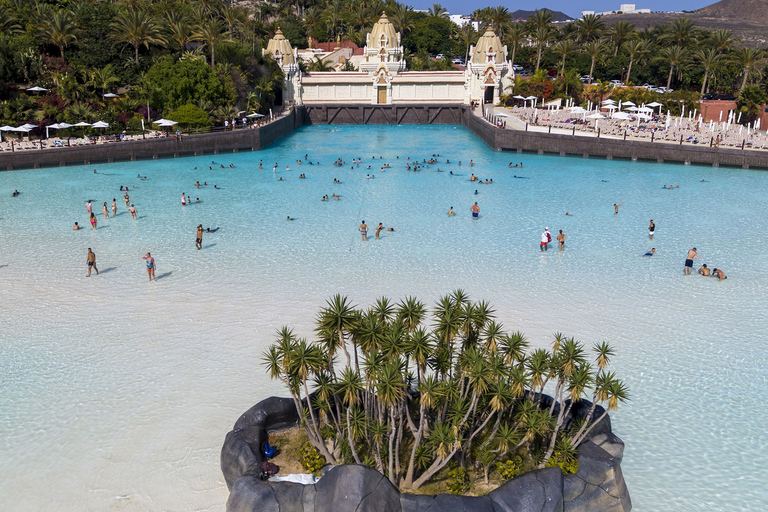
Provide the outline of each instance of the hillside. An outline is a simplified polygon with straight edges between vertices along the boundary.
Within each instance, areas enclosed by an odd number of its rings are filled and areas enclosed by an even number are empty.
[[[519,19],[526,20],[535,13],[531,10],[517,10],[511,13],[514,19],[519,20]],[[562,12],[549,9],[555,16],[555,21],[559,22],[572,20],[573,18]]]
[[[691,19],[701,28],[709,30],[725,29],[729,30],[742,39],[745,46],[765,46],[768,41],[768,0],[721,0],[721,1],[693,12],[675,13],[627,14],[617,14],[606,16],[605,21],[609,25],[621,20],[628,21],[641,30],[645,28],[672,23],[677,18],[683,17]]]

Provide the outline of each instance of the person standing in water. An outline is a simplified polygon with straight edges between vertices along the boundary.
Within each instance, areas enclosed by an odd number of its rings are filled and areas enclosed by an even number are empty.
[[[130,204],[131,199],[128,193],[127,192],[124,195],[124,199],[125,205],[127,208]]]
[[[367,234],[368,228],[364,221],[364,219],[358,229],[359,229],[360,232],[362,237],[362,241],[367,241]]]
[[[105,218],[109,218],[108,211],[107,203],[105,201],[103,204],[103,212],[102,212]]]
[[[694,259],[700,258],[700,256],[697,252],[697,250],[695,247],[688,251],[687,256],[685,262],[685,268],[684,268],[686,276],[690,275]]]
[[[376,229],[375,234],[375,238],[379,240],[380,232],[384,229],[383,224],[383,223],[379,223],[379,224]]]
[[[652,240],[655,232],[655,224],[653,220],[651,218],[649,228],[649,239]]]
[[[88,200],[85,206],[86,209],[89,214],[92,213],[92,205],[91,200]]]
[[[111,206],[113,213],[113,217],[116,216],[116,208],[117,210],[116,203],[116,198],[113,198],[113,200]]]
[[[472,218],[474,219],[478,219],[479,217],[479,207],[476,201],[472,207],[471,206]]]
[[[614,203],[615,214],[616,216],[619,212],[619,207],[624,204],[622,203],[617,203],[619,204]]]
[[[90,222],[92,226],[92,229],[97,229],[97,220],[93,212],[91,212],[90,215]]]
[[[147,270],[148,274],[150,283],[154,277],[155,282],[156,280],[155,273],[156,265],[154,260],[149,252],[141,259],[147,260],[146,261]]]
[[[133,219],[137,219],[137,211],[134,205],[132,203],[128,209]]]
[[[90,277],[91,273],[91,270],[95,270],[96,273],[98,276],[99,272],[96,266],[95,259],[96,259],[95,254],[90,248],[88,248],[87,259],[87,277]]]
[[[455,214],[455,213],[452,206],[451,206],[448,213],[449,216],[454,216]]]
[[[540,251],[545,252],[543,251],[548,251],[548,244],[551,240],[551,236],[548,230],[548,227],[545,227],[545,231],[543,232],[541,236],[540,247]]]
[[[187,199],[184,192],[183,194],[182,192],[181,197],[181,203],[182,205],[186,205],[187,203]]]
[[[197,228],[195,245],[198,250],[202,249],[202,248],[203,227],[201,223]]]
[[[559,245],[559,249],[560,251],[564,250],[564,244],[565,240],[567,237],[567,235],[564,235],[562,230],[559,230],[559,234],[558,234],[557,238]]]

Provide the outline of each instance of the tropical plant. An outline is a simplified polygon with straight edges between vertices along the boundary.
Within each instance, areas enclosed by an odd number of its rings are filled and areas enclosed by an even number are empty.
[[[552,50],[557,56],[561,58],[560,75],[565,75],[565,65],[567,57],[571,56],[577,52],[577,47],[576,43],[570,40],[566,39],[566,40],[559,41],[553,46]]]
[[[64,56],[64,49],[74,42],[77,42],[77,29],[73,13],[65,9],[60,9],[52,11],[42,24],[41,29],[42,36],[50,43],[58,47],[60,51],[60,55],[63,60]]]
[[[525,25],[521,23],[516,23],[511,27],[507,33],[506,39],[512,46],[512,52],[510,57],[510,61],[513,65],[515,62],[515,58],[516,52],[518,45],[522,43],[528,36],[527,30]]]
[[[765,62],[765,53],[763,50],[756,48],[743,47],[736,50],[735,55],[735,59],[743,69],[743,79],[739,90],[741,91],[746,87],[750,72]]]
[[[231,41],[231,38],[224,23],[219,19],[215,18],[211,18],[198,27],[193,34],[193,40],[202,42],[210,48],[211,56],[211,68],[215,67],[215,51],[216,45],[224,42]]]
[[[605,54],[606,47],[603,43],[598,40],[592,41],[584,45],[584,53],[590,57],[591,61],[588,84],[592,83],[595,65],[597,60],[602,58]]]
[[[636,36],[636,29],[632,24],[624,20],[620,20],[611,26],[608,32],[608,37],[609,37],[614,49],[614,56],[618,55],[618,52],[624,43],[632,39]]]
[[[134,47],[135,55],[135,64],[139,66],[139,47],[143,46],[148,49],[151,44],[164,45],[164,40],[161,35],[160,30],[153,18],[143,11],[131,9],[120,13],[111,25],[112,30],[110,37],[117,43],[127,43]]]
[[[650,51],[647,42],[641,39],[633,39],[635,40],[630,40],[625,43],[625,49],[630,59],[627,71],[626,82],[629,84],[633,65],[636,60],[641,59]]]
[[[605,28],[605,23],[601,20],[602,16],[593,14],[585,14],[582,18],[575,22],[576,32],[578,42],[583,43],[588,43],[600,39]]]
[[[317,315],[314,343],[299,337],[288,327],[282,328],[264,356],[267,373],[287,386],[311,446],[304,449],[317,462],[321,456],[329,463],[364,462],[377,468],[395,485],[407,489],[418,489],[450,464],[448,491],[465,493],[468,487],[467,469],[478,463],[486,476],[495,467],[505,479],[536,467],[557,466],[568,472],[575,467],[575,451],[606,412],[597,404],[605,402],[611,411],[629,398],[625,385],[607,369],[613,350],[605,343],[594,346],[595,361],[588,361],[588,351],[576,340],[557,334],[551,350],[539,349],[527,354],[527,339],[519,332],[507,334],[496,320],[490,303],[471,301],[461,289],[440,298],[430,310],[415,297],[407,297],[396,304],[384,297],[369,309],[357,309],[346,296],[334,295]],[[570,422],[571,411],[589,396],[592,400],[587,417]],[[543,390],[549,384],[554,390],[554,400],[544,399]]]
[[[700,94],[703,95],[706,89],[708,77],[719,64],[724,61],[725,57],[717,48],[711,48],[709,49],[696,51],[693,55],[694,59],[698,61],[704,68],[704,72]]]
[[[687,50],[681,46],[676,45],[673,46],[662,48],[659,54],[660,59],[669,66],[669,71],[666,88],[669,89],[672,81],[674,71],[678,70],[678,76],[681,75],[682,69],[686,62],[687,62],[688,54]]]
[[[432,17],[444,18],[448,18],[448,11],[441,4],[437,3],[433,3],[431,7],[428,10],[428,15]]]

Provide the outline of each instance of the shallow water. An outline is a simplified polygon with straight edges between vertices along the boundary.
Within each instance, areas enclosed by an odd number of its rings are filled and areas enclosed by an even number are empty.
[[[764,304],[768,244],[759,231],[768,210],[768,173],[752,171],[495,153],[461,127],[305,127],[262,152],[217,155],[210,171],[211,156],[96,166],[59,168],[0,173],[0,454],[0,505],[15,510],[110,510],[149,511],[224,510],[227,493],[219,467],[219,447],[238,415],[260,399],[284,391],[266,378],[259,358],[278,327],[288,324],[310,337],[313,315],[329,296],[340,291],[365,306],[383,294],[396,298],[415,294],[429,303],[458,287],[497,306],[497,316],[509,330],[522,329],[536,345],[546,345],[556,330],[590,344],[607,339],[618,349],[614,365],[629,385],[633,399],[612,416],[616,432],[627,444],[623,468],[636,511],[707,511],[762,510],[767,500],[768,410],[753,403],[765,388],[768,320]],[[684,252],[695,244],[708,266],[725,268],[727,281],[683,275]],[[544,226],[567,233],[566,251],[539,252],[538,241]],[[451,160],[415,174],[402,169],[407,156],[427,159],[433,152]],[[363,244],[356,229],[362,219],[373,229],[379,221],[396,229]],[[93,198],[100,229],[70,230],[75,220],[88,227],[84,201]],[[133,221],[123,205],[119,185],[129,185],[140,219]],[[157,260],[159,281],[148,284],[142,256],[149,250]],[[86,248],[93,247],[101,275],[85,278]],[[222,228],[204,236],[204,250],[193,249],[196,225]],[[100,204],[117,197],[118,217],[103,219]],[[331,166],[333,159],[363,157],[361,168]],[[493,185],[470,184],[469,173],[495,180]],[[182,208],[180,192],[203,200]],[[648,241],[647,226],[652,217],[658,226],[653,242]],[[321,165],[296,165],[306,152]],[[481,219],[473,221],[468,210],[477,200]],[[525,162],[524,169],[507,169],[509,160]],[[321,196],[336,192],[342,199],[320,202]],[[640,256],[653,246],[658,250],[653,258]],[[381,173],[381,162],[391,163],[392,169]],[[195,180],[210,184],[196,191]],[[660,189],[674,182],[680,189]],[[445,215],[451,205],[458,215]]]

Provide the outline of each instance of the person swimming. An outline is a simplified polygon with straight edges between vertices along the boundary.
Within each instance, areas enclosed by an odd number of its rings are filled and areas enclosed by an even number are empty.
[[[449,210],[448,215],[451,216],[455,215],[455,213],[453,207],[451,206]]]
[[[209,227],[206,229],[206,233],[214,233],[216,232],[221,228],[217,227],[213,229]]]
[[[649,257],[654,255],[656,250],[655,248],[652,248],[651,251],[645,253],[643,256],[649,256]]]

